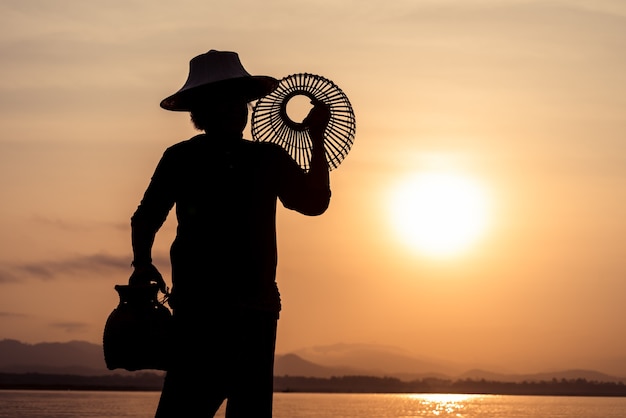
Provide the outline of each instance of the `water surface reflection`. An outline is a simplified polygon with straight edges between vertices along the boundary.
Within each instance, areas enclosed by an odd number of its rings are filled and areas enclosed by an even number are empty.
[[[405,411],[407,416],[417,416],[412,414],[418,411],[422,414],[445,417],[464,417],[463,412],[470,403],[476,403],[483,395],[457,394],[408,394],[401,395],[404,399],[407,408]]]

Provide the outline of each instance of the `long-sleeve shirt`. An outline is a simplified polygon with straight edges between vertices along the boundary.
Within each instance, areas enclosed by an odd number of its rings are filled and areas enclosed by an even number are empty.
[[[148,257],[155,235],[175,204],[178,224],[176,237],[171,248],[172,276],[172,306],[201,303],[217,309],[228,308],[245,308],[279,312],[280,298],[275,280],[277,260],[276,217],[277,199],[287,208],[312,216],[322,214],[328,207],[331,194],[327,176],[313,176],[305,171],[279,146],[271,143],[247,141],[241,138],[215,138],[199,135],[168,148],[163,155],[140,204],[131,220],[135,257]]]

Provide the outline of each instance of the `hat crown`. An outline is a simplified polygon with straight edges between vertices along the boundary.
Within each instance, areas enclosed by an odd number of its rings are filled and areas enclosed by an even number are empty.
[[[268,94],[277,87],[278,81],[274,77],[257,75],[253,76],[246,71],[241,63],[237,52],[211,50],[206,53],[197,56],[189,61],[189,76],[181,89],[172,95],[162,100],[161,107],[167,110],[189,111],[195,100],[201,96],[205,98],[210,97],[223,98],[225,94],[236,95],[248,101],[257,99]]]
[[[211,50],[209,52],[196,56],[190,61],[188,78],[182,89],[185,90],[201,86],[212,83],[231,79],[251,76],[244,68],[240,61],[238,54],[234,52]]]

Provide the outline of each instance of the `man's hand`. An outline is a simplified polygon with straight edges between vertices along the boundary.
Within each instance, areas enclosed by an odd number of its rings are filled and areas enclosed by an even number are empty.
[[[167,294],[167,287],[165,282],[161,274],[155,266],[151,262],[150,264],[140,265],[136,265],[134,271],[129,279],[129,285],[148,285],[154,283],[158,285],[159,289],[162,293]]]
[[[311,103],[313,106],[306,118],[302,121],[308,128],[311,135],[311,139],[315,142],[323,143],[324,133],[330,119],[330,110],[329,106],[322,102],[317,100],[312,100]]]

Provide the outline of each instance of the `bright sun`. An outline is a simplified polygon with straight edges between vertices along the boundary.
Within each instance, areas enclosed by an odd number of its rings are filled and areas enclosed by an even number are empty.
[[[488,221],[488,199],[482,187],[467,176],[451,173],[431,172],[419,174],[405,179],[393,189],[390,201],[392,223],[399,236],[408,244],[420,252],[433,256],[447,256],[459,253],[467,249],[480,238],[486,229]]]

